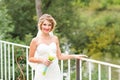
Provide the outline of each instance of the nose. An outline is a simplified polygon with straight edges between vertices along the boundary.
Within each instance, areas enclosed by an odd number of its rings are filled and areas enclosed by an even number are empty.
[[[50,25],[46,25],[47,30],[48,29],[52,27]]]
[[[47,29],[51,28],[47,25],[44,27]]]

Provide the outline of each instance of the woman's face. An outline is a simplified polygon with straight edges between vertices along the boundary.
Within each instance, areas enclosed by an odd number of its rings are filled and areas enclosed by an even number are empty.
[[[42,23],[41,27],[41,31],[44,33],[48,34],[52,29],[52,24],[47,20],[46,20]]]

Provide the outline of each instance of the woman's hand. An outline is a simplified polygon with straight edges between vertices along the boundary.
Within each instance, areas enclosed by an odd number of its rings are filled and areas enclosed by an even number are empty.
[[[89,56],[83,55],[74,55],[75,60],[76,59],[87,58]]]
[[[47,59],[44,59],[42,63],[46,66],[48,66],[53,62]]]

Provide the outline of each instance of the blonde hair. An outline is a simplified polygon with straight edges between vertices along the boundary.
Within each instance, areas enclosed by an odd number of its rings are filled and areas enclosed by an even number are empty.
[[[56,23],[55,19],[50,15],[48,14],[44,14],[39,18],[38,25],[38,30],[41,30],[41,27],[44,21],[47,20],[52,24],[52,28],[51,31],[55,28],[56,24]]]

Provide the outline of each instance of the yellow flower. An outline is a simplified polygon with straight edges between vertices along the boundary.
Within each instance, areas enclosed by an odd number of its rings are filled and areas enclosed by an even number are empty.
[[[48,60],[52,61],[56,58],[55,57],[50,55],[49,57],[48,55]]]

